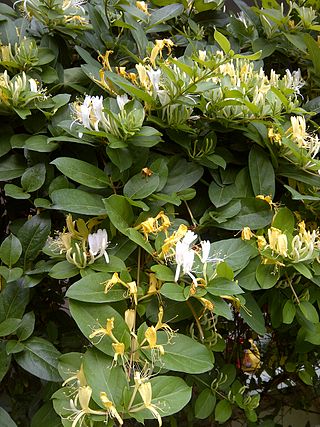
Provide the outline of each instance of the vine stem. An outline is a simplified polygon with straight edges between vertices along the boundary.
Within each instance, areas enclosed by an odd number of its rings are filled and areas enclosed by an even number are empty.
[[[299,298],[296,293],[293,286],[291,281],[287,273],[286,274],[287,281],[292,291],[298,305],[300,305],[300,301]]]
[[[204,336],[203,330],[198,317],[192,305],[188,299],[186,302],[188,306],[194,317],[200,336],[201,341],[204,341],[205,337]]]

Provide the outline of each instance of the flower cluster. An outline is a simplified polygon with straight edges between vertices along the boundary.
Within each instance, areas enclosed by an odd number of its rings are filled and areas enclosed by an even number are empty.
[[[6,70],[5,72],[0,74],[0,109],[4,112],[19,111],[19,109],[30,108],[36,108],[36,101],[42,101],[46,98],[44,91],[36,80],[27,76],[23,71],[21,75],[15,75],[11,80]]]
[[[270,227],[267,232],[267,239],[262,235],[256,235],[251,231],[249,227],[245,227],[242,232],[242,240],[249,240],[254,237],[257,239],[257,246],[264,259],[264,263],[270,263],[285,266],[284,262],[293,263],[310,262],[319,256],[320,246],[319,232],[316,230],[310,231],[306,230],[305,223],[306,222],[302,221],[298,223],[298,233],[293,236],[289,236],[281,230],[275,227]]]
[[[109,263],[109,257],[106,250],[109,245],[107,231],[104,229],[99,229],[95,232],[91,232],[94,226],[98,224],[100,220],[96,218],[91,219],[86,224],[81,218],[74,222],[71,215],[68,215],[66,219],[66,228],[63,232],[59,232],[56,238],[50,240],[50,245],[54,250],[58,250],[60,254],[64,253],[68,262],[75,265],[77,268],[82,269],[93,263],[99,258],[104,257],[106,263]]]
[[[127,95],[117,96],[116,100],[110,99],[104,103],[103,96],[89,96],[87,95],[83,102],[74,102],[72,106],[75,122],[85,129],[79,131],[79,137],[82,137],[84,131],[95,132],[112,140],[112,137],[124,141],[137,133],[141,129],[145,115],[143,108],[139,102],[135,101],[129,101]]]
[[[83,30],[88,29],[88,24],[85,8],[82,6],[86,4],[86,0],[58,0],[49,2],[42,0],[21,0],[23,11],[29,19],[35,18],[50,28],[54,29],[54,27],[59,26],[72,28],[74,30]]]
[[[19,70],[26,71],[35,66],[39,63],[39,50],[36,43],[34,39],[29,39],[24,37],[19,44],[15,43],[14,48],[10,43],[7,45],[0,45],[0,64],[4,67],[10,71],[14,71]]]

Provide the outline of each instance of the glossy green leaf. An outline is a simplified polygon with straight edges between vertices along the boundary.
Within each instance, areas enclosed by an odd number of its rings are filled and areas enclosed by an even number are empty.
[[[23,274],[23,269],[19,267],[7,268],[9,267],[4,266],[0,266],[0,276],[2,276],[8,284],[9,283],[18,280]]]
[[[6,350],[6,343],[7,342],[3,341],[1,342],[0,343],[0,382],[1,382],[8,371],[10,366],[11,360],[11,356]]]
[[[231,417],[232,413],[232,408],[230,402],[227,400],[220,400],[217,404],[215,408],[215,412],[214,417],[215,415],[215,420],[219,422],[219,423],[223,423],[225,422]]]
[[[195,417],[199,419],[205,419],[209,417],[212,413],[215,407],[216,403],[216,396],[212,392],[210,389],[204,389],[199,395],[196,400],[195,405]]]
[[[19,353],[14,356],[17,363],[27,371],[39,378],[49,381],[53,381],[60,382],[61,378],[58,372],[57,366],[60,353],[49,341],[39,337],[33,337],[23,342],[24,347],[24,351]]]
[[[282,317],[283,315],[283,323],[287,324],[291,324],[296,314],[296,307],[294,303],[290,300],[287,300],[283,308]]]
[[[0,180],[3,181],[8,181],[21,176],[24,172],[26,167],[23,157],[17,154],[11,154],[13,155],[4,156],[4,157],[0,159]]]
[[[56,143],[50,142],[48,142],[48,137],[44,135],[34,135],[36,136],[32,136],[25,141],[25,145],[23,146],[29,150],[33,151],[46,153],[47,152],[51,152],[57,149],[60,146]]]
[[[27,220],[24,224],[19,230],[17,236],[21,243],[23,251],[22,254],[23,260],[25,265],[36,258],[41,250],[44,246],[51,230],[51,222],[47,215],[39,214],[41,215],[35,215],[30,219]]]
[[[179,16],[184,10],[184,8],[182,4],[177,3],[175,4],[171,4],[163,7],[153,12],[150,17],[149,26],[152,27],[175,17]]]
[[[0,335],[1,337],[9,335],[15,332],[20,324],[21,320],[22,319],[13,318],[9,318],[0,323]]]
[[[34,330],[35,322],[35,316],[33,311],[26,313],[21,320],[20,324],[16,331],[16,334],[20,341],[24,341],[30,337]]]
[[[185,301],[186,299],[185,295],[184,294],[184,288],[180,285],[176,283],[171,282],[167,282],[162,285],[160,291],[161,295],[171,300],[178,301]]]
[[[313,323],[318,323],[319,321],[319,316],[316,308],[308,301],[301,301],[299,305],[299,308],[303,314],[306,319]]]
[[[0,323],[6,319],[11,318],[17,318],[21,319],[24,313],[25,308],[29,301],[29,290],[22,287],[18,282],[12,282],[3,289],[0,294]]]
[[[125,196],[134,199],[143,199],[147,197],[151,194],[158,188],[160,180],[158,175],[154,174],[149,177],[145,177],[143,174],[139,173],[140,174],[135,175],[129,180],[127,182],[124,187],[123,192]]]
[[[246,309],[241,308],[240,313],[245,322],[256,332],[260,335],[264,335],[266,333],[265,322],[263,314],[260,308],[255,300],[253,295],[248,293],[244,295],[246,301],[245,305]]]
[[[168,343],[168,338],[166,332],[158,332],[157,335],[158,339],[158,343],[164,345],[164,354],[158,363],[165,369],[193,374],[197,374],[206,372],[213,368],[213,355],[211,351],[207,349],[204,345],[199,343],[187,336],[176,333],[171,343]]]
[[[1,427],[17,427],[17,425],[12,419],[8,413],[1,407],[0,406],[0,411]]]
[[[25,199],[29,199],[31,196],[30,194],[25,192],[22,188],[14,184],[5,184],[4,188],[6,196],[9,197],[16,199],[21,199],[21,200]]]
[[[52,209],[75,213],[87,215],[105,215],[106,211],[103,205],[102,197],[97,194],[87,192],[82,190],[74,189],[62,189],[51,192],[51,197],[53,204]]]
[[[32,418],[30,427],[41,427],[39,426],[44,425],[47,427],[61,427],[61,420],[54,410],[51,401],[50,401],[43,404],[34,415]]]
[[[0,247],[0,257],[2,261],[3,262],[8,266],[10,267],[16,263],[19,259],[22,253],[22,247],[20,241],[17,237],[12,234],[9,235],[2,243]]]
[[[114,318],[114,325],[113,334],[119,341],[125,343],[126,347],[128,347],[130,342],[130,334],[127,326],[123,318],[116,310],[111,307],[109,303],[101,304],[90,304],[73,300],[70,300],[70,309],[72,317],[73,317],[82,333],[87,337],[89,341],[105,354],[114,357],[114,352],[112,346],[112,341],[110,337],[106,335],[89,338],[93,331],[106,326],[107,319]]]
[[[109,290],[107,294],[104,293],[105,286],[104,282],[111,278],[111,274],[103,272],[99,273],[93,273],[86,276],[74,283],[68,290],[66,295],[70,298],[78,301],[95,303],[99,303],[114,302],[123,300],[126,290],[123,285],[115,285]]]
[[[229,41],[222,33],[217,30],[215,30],[214,33],[214,38],[218,44],[224,52],[226,55],[230,50],[231,46]]]
[[[249,171],[252,185],[255,195],[261,195],[270,196],[273,198],[275,191],[275,175],[273,167],[270,161],[266,152],[255,146],[254,145],[250,151],[249,158]]]
[[[280,277],[280,273],[278,269],[277,268],[276,270],[274,265],[263,264],[259,264],[256,271],[256,278],[258,282],[262,289],[269,289],[276,285]]]
[[[49,276],[55,279],[67,279],[75,276],[79,274],[79,268],[65,260],[66,261],[63,261],[59,262],[52,267],[49,273]]]
[[[97,188],[95,189],[110,187],[110,181],[108,177],[102,170],[95,166],[91,164],[84,161],[72,158],[66,157],[59,157],[50,163],[55,165],[63,174],[72,180],[91,188]]]
[[[42,187],[45,181],[46,173],[46,168],[44,164],[43,163],[39,163],[27,169],[26,170],[23,174],[21,178],[21,184],[24,191],[28,192],[32,192],[37,190]]]

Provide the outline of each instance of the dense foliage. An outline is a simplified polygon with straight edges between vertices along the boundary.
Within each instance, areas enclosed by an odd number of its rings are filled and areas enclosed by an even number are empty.
[[[318,126],[320,78],[319,3],[311,1],[283,4],[268,0],[251,7],[237,0],[238,12],[228,11],[220,0],[156,0],[149,2],[129,0],[22,0],[10,7],[0,3],[0,112],[2,125],[0,139],[1,218],[0,275],[0,414],[1,426],[62,427],[130,425],[229,425],[234,418],[248,426],[276,427],[275,417],[283,405],[307,410],[319,395],[320,297],[320,245],[318,225],[320,214],[320,172]]]

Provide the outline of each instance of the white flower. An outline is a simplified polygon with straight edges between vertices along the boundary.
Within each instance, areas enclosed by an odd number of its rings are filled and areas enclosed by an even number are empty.
[[[38,92],[37,82],[34,79],[30,78],[29,81],[30,87],[30,91],[33,92]]]
[[[149,70],[147,70],[147,74],[155,92],[158,92],[159,90],[159,85],[161,74],[161,70],[159,69],[155,70],[151,69]]]
[[[210,241],[206,240],[207,241],[202,241],[200,242],[202,251],[201,257],[201,261],[202,263],[206,263],[209,259],[210,245]]]
[[[198,236],[193,232],[189,230],[188,230],[181,242],[183,244],[189,247],[197,238]]]
[[[176,249],[175,258],[177,264],[175,276],[175,282],[177,282],[179,278],[182,266],[183,275],[184,273],[190,276],[196,286],[197,284],[196,279],[192,273],[192,267],[193,265],[195,252],[189,248],[189,244],[184,243],[183,241],[179,241],[176,245]]]
[[[117,103],[118,105],[120,110],[122,111],[124,108],[124,107],[129,101],[127,94],[123,94],[125,95],[117,95],[117,99],[116,97]]]
[[[88,238],[89,250],[90,253],[94,259],[97,259],[104,255],[106,263],[109,263],[109,257],[106,251],[106,249],[108,246],[108,238],[107,231],[104,229],[97,229],[99,230],[95,233],[89,234]]]
[[[284,79],[287,87],[292,89],[296,92],[294,93],[300,94],[300,88],[304,86],[306,82],[302,79],[301,74],[301,70],[299,69],[291,73],[289,69],[286,70],[286,75]]]

